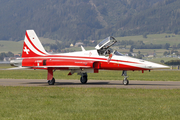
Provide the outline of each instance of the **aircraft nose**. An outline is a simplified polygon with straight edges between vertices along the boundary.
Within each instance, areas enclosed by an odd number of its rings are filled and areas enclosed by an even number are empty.
[[[147,66],[145,67],[152,69],[167,69],[171,67],[167,66],[155,63],[152,63]]]

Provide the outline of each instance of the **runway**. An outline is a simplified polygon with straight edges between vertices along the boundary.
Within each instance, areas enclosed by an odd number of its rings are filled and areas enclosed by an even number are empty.
[[[178,81],[139,81],[131,80],[129,84],[130,85],[124,85],[123,86],[122,81],[114,80],[87,80],[89,81],[85,84],[81,84],[79,80],[56,80],[56,81],[55,85],[48,85],[47,80],[33,79],[0,79],[0,86],[31,86],[48,87],[90,87],[88,88],[93,87],[112,88],[125,88],[129,89],[134,88],[153,89],[180,89],[180,82]]]

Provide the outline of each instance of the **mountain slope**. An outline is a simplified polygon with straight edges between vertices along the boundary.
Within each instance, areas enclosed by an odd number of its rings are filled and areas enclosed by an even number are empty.
[[[74,42],[78,40],[93,39],[101,39],[106,37],[110,35],[119,36],[142,34],[145,32],[150,33],[175,32],[178,33],[179,29],[179,17],[180,17],[179,13],[180,2],[177,0],[112,0],[71,0],[33,0],[29,1],[15,0],[1,0],[0,9],[0,17],[1,15],[0,24],[0,39],[3,40],[16,40],[14,41],[22,40],[26,29],[34,29],[40,37],[45,37],[58,40],[65,41],[69,41]]]

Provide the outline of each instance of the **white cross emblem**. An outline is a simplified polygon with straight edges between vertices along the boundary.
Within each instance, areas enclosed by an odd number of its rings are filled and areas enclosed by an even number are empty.
[[[25,53],[26,51],[26,55],[27,53],[28,55],[30,50],[25,47],[24,50]]]

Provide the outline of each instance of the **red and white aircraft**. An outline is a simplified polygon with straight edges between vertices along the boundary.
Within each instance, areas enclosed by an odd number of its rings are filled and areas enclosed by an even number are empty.
[[[143,73],[145,69],[146,70],[159,69],[168,68],[167,66],[161,65],[156,63],[150,62],[144,60],[133,58],[126,56],[124,56],[120,53],[115,50],[111,49],[110,47],[117,42],[115,38],[111,37],[109,37],[105,39],[97,45],[95,50],[88,50],[86,51],[82,46],[82,51],[78,52],[65,53],[57,54],[51,54],[46,52],[36,34],[33,30],[27,30],[25,36],[23,48],[22,53],[22,58],[10,61],[10,64],[19,68],[39,69],[43,69],[48,71],[47,76],[47,78],[49,85],[54,85],[55,81],[54,77],[53,76],[53,72],[56,70],[70,70],[69,75],[76,73],[81,76],[80,80],[83,85],[87,82],[87,73],[98,73],[100,69],[101,70],[123,70],[122,75],[124,76],[123,83],[123,84],[128,86],[129,82],[127,78],[127,71],[130,71],[141,70]]]

